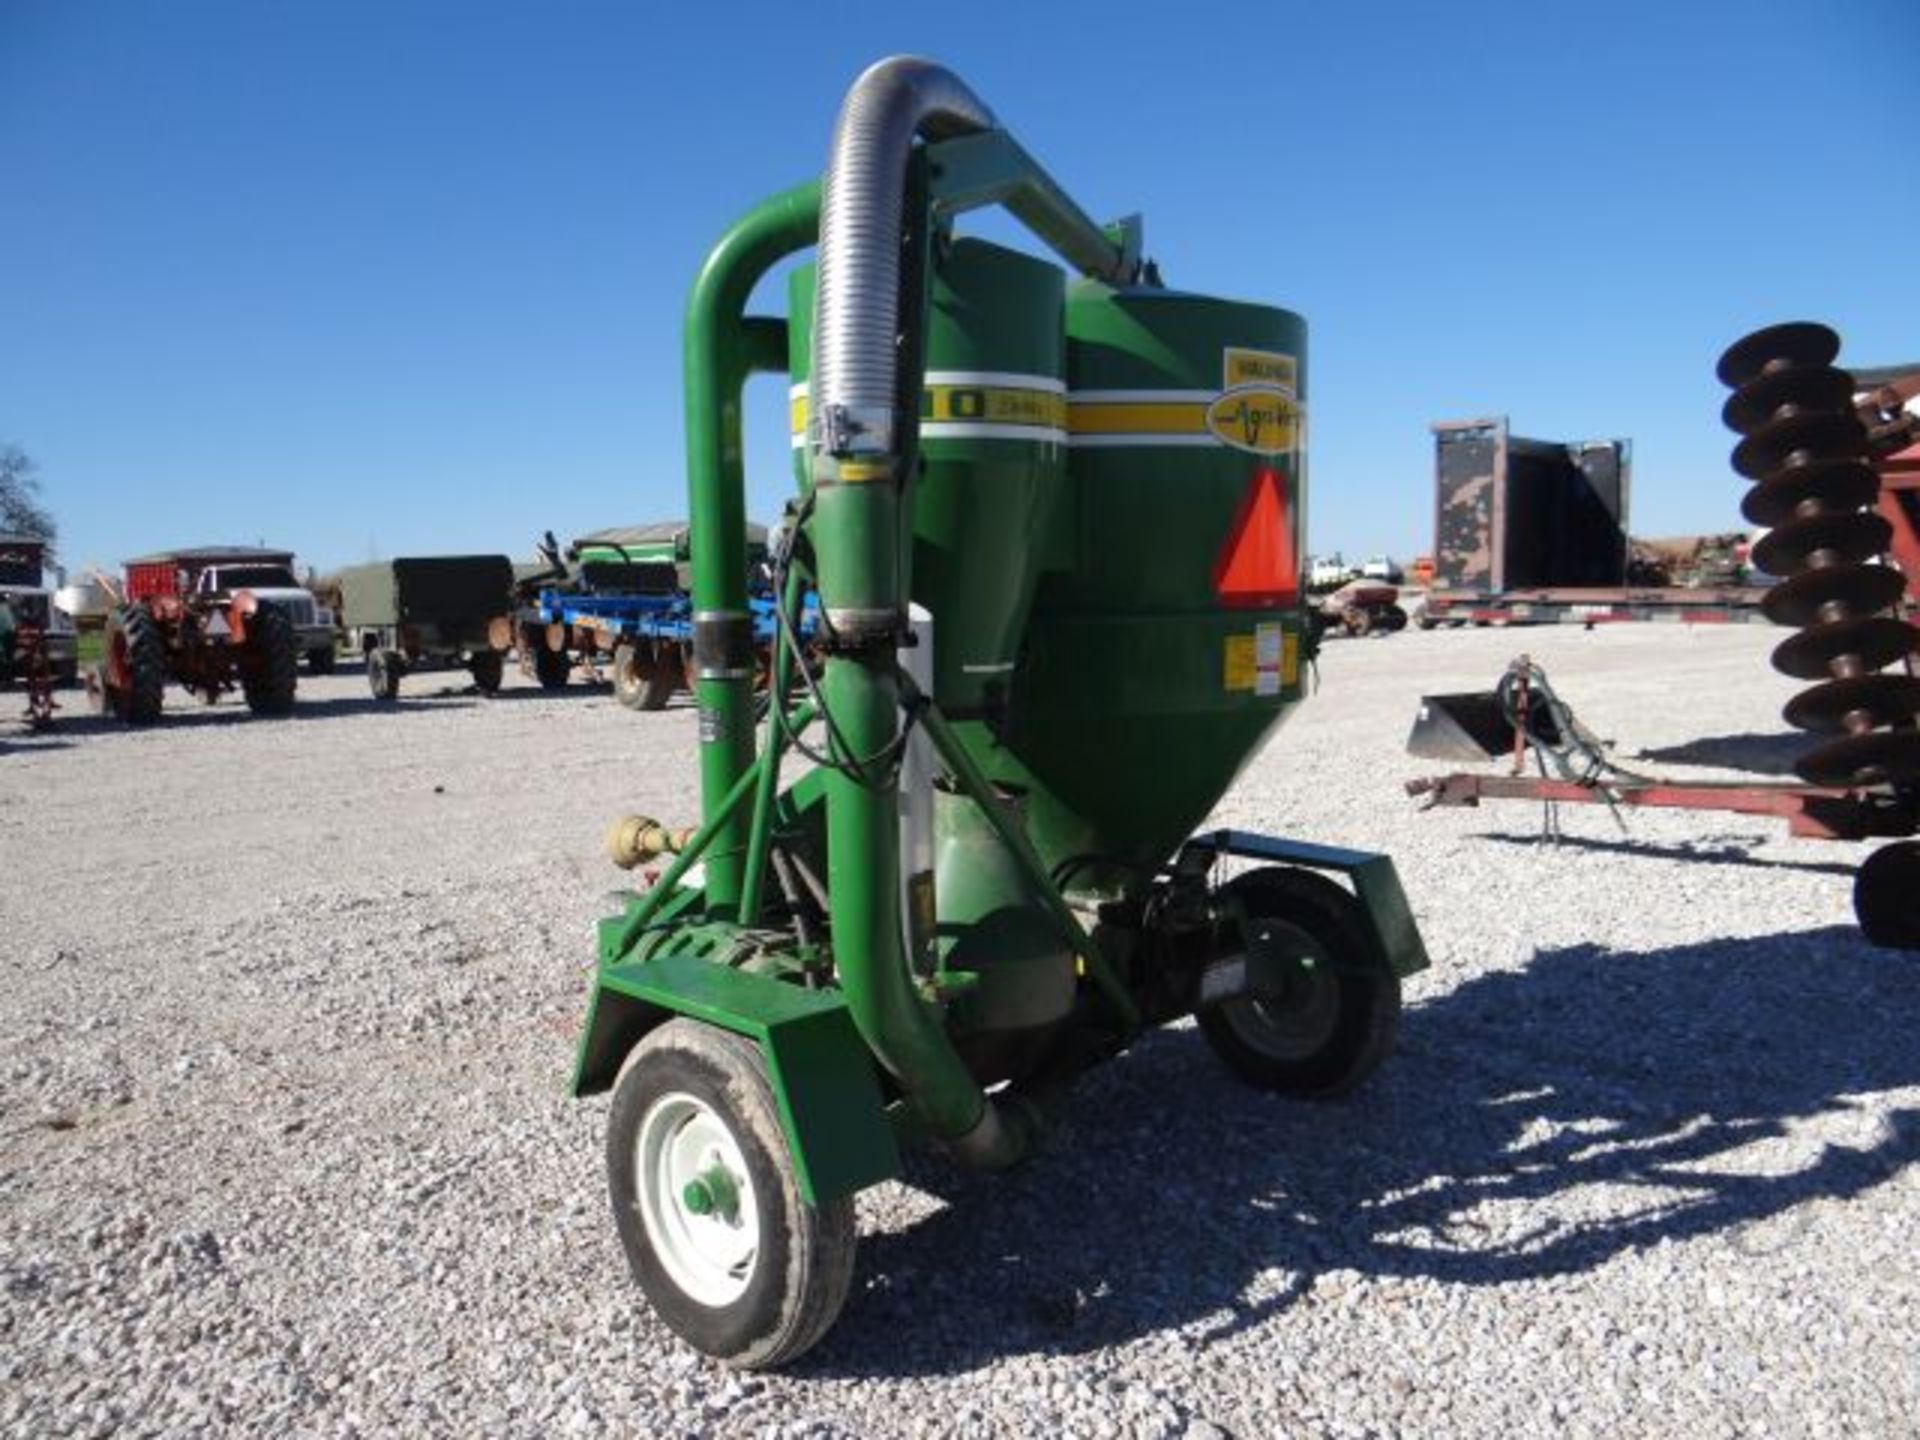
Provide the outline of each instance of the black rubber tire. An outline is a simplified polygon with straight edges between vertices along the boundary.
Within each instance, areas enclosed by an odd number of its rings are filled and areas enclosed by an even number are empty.
[[[242,657],[242,689],[247,706],[255,716],[278,717],[291,713],[297,691],[298,641],[289,616],[279,606],[262,603],[246,621],[246,656]]]
[[[803,1200],[760,1050],[744,1037],[687,1019],[674,1019],[650,1032],[630,1054],[614,1086],[605,1141],[609,1186],[616,1226],[633,1272],[659,1318],[696,1349],[736,1369],[765,1369],[788,1363],[812,1347],[836,1320],[850,1288],[857,1238],[852,1196],[842,1196],[816,1208]],[[732,1134],[753,1186],[760,1221],[756,1255],[747,1288],[737,1299],[721,1307],[700,1302],[680,1287],[657,1256],[641,1211],[636,1174],[642,1123],[656,1101],[675,1093],[693,1096],[713,1111]]]
[[[1397,605],[1389,605],[1382,613],[1383,628],[1389,633],[1399,632],[1405,629],[1409,622],[1409,614],[1404,608]]]
[[[650,672],[643,674],[637,645],[624,642],[616,646],[611,660],[611,679],[615,698],[626,708],[641,709],[641,700]]]
[[[1358,899],[1326,877],[1298,868],[1275,866],[1249,871],[1230,882],[1224,892],[1239,899],[1254,916],[1281,920],[1301,930],[1329,961],[1306,973],[1305,986],[1291,1003],[1296,1012],[1315,1005],[1331,1010],[1325,1038],[1305,1052],[1284,1053],[1262,1047],[1254,1037],[1268,1025],[1266,1008],[1282,1002],[1239,997],[1201,1008],[1196,1017],[1205,1040],[1236,1077],[1255,1087],[1307,1099],[1333,1099],[1353,1091],[1387,1058],[1397,1035],[1401,1004],[1400,982],[1376,951]]]
[[[116,606],[108,618],[105,641],[106,658],[102,662],[103,690],[108,711],[129,724],[144,725],[156,722],[161,716],[166,676],[165,642],[156,620],[143,604]],[[116,646],[124,646],[124,686],[115,686],[104,682],[118,669],[113,662]]]
[[[1905,841],[1885,845],[1871,854],[1856,872],[1853,893],[1855,915],[1868,941],[1877,947],[1905,950],[1920,950],[1920,843]]]
[[[335,648],[329,647],[309,649],[305,655],[306,666],[310,674],[323,675],[334,673],[337,666],[337,658]]]
[[[376,701],[391,702],[397,699],[401,680],[405,672],[405,658],[398,652],[374,647],[366,652],[366,670],[370,693]]]
[[[573,666],[571,658],[564,650],[556,651],[548,648],[542,636],[537,641],[533,652],[535,677],[542,688],[552,690],[564,688],[568,685]]]
[[[612,665],[612,677],[615,696],[627,708],[645,711],[657,711],[665,706],[677,687],[675,673],[657,659],[643,666],[638,645],[624,642],[615,649]]]
[[[468,670],[478,691],[484,696],[491,696],[497,693],[501,685],[504,673],[504,657],[500,652],[487,649],[475,652],[469,657]]]

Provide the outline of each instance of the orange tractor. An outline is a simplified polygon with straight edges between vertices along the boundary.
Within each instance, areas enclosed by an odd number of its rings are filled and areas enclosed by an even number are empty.
[[[123,590],[107,621],[104,656],[87,679],[95,705],[132,724],[150,724],[160,717],[165,685],[169,678],[211,703],[238,686],[253,714],[275,716],[290,713],[295,697],[299,641],[293,619],[279,601],[261,596],[259,590],[276,588],[282,553],[243,547],[205,547],[146,556],[127,563]],[[248,581],[256,570],[263,578],[258,586]]]

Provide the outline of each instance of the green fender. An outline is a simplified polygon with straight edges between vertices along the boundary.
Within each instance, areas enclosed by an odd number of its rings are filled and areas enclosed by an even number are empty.
[[[578,1096],[609,1090],[632,1047],[652,1028],[677,1014],[752,1038],[760,1046],[803,1198],[814,1206],[898,1175],[901,1161],[870,1053],[858,1033],[842,997],[832,989],[813,989],[684,954],[606,964],[600,967],[577,1057],[571,1090]]]

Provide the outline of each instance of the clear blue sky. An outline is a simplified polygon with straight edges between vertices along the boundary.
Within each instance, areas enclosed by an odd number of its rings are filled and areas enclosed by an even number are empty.
[[[712,237],[755,199],[820,169],[838,96],[867,61],[917,51],[952,65],[1097,217],[1140,209],[1169,283],[1297,308],[1311,324],[1313,546],[1406,554],[1429,545],[1429,421],[1505,411],[1526,435],[1633,437],[1635,529],[1651,535],[1739,524],[1712,364],[1722,346],[1756,324],[1803,316],[1835,324],[1855,364],[1920,360],[1919,11],[1910,0],[1647,4],[993,5],[261,3],[0,0],[0,434],[36,456],[74,565],[186,541],[268,539],[323,567],[380,554],[527,548],[533,535],[684,513],[678,327],[686,284]],[[789,488],[779,385],[756,381],[749,435],[752,509],[768,517]]]

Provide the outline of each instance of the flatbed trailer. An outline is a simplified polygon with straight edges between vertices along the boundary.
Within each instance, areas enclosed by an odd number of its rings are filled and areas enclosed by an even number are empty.
[[[1563,623],[1587,626],[1627,622],[1670,622],[1693,624],[1766,622],[1759,605],[1766,591],[1760,586],[1709,587],[1559,587],[1491,593],[1430,590],[1416,619],[1421,628],[1430,630],[1443,625],[1529,625]]]

